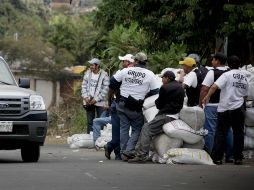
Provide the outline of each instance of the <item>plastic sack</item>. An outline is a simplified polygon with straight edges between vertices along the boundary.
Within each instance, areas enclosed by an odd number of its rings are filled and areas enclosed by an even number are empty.
[[[190,164],[207,165],[215,165],[212,160],[210,156],[206,151],[198,149],[179,148],[174,148],[169,150],[168,150],[166,154],[164,155],[164,159],[167,159],[167,164]]]
[[[244,136],[244,149],[246,150],[250,149],[254,149],[254,138],[246,136]]]
[[[182,146],[183,142],[181,139],[172,138],[166,135],[166,134],[162,134],[157,136],[153,139],[153,144],[154,150],[160,157],[164,157],[163,156],[169,149],[174,148],[178,148]]]
[[[205,144],[204,138],[203,137],[200,141],[194,144],[189,144],[184,142],[182,148],[199,149],[203,149],[204,148],[204,144]]]
[[[192,129],[197,130],[201,129],[204,125],[205,119],[205,115],[203,109],[197,106],[192,107],[184,106],[183,107],[180,112],[180,116],[179,118],[189,125]]]
[[[252,108],[246,108],[245,117],[245,125],[250,126],[254,126],[254,107]]]
[[[155,101],[159,96],[159,94],[158,94],[151,96],[145,99],[144,102],[143,106],[144,110],[149,109],[151,107],[155,106]]]
[[[90,148],[94,147],[93,136],[90,134],[76,134],[72,136],[67,139],[67,142],[70,146],[70,148]]]
[[[108,125],[104,126],[103,130],[101,130],[101,136],[95,141],[95,145],[97,149],[99,148],[103,148],[105,144],[107,144],[110,140],[111,142],[112,136],[112,124],[106,124]]]
[[[157,106],[155,106],[148,108],[148,109],[143,111],[143,114],[145,118],[147,121],[148,122],[149,122],[154,119],[154,118],[157,114],[159,111],[156,107]]]
[[[156,153],[153,153],[151,157],[152,161],[152,162],[157,163],[164,164],[168,161],[167,160],[160,156]]]
[[[185,142],[189,144],[194,144],[200,141],[203,137],[203,136],[207,135],[208,131],[204,129],[203,128],[197,131],[194,130],[185,123],[184,121],[180,120],[174,120],[170,122],[163,125],[163,130],[167,136],[168,135],[170,137],[182,139]]]
[[[245,135],[249,137],[254,138],[254,127],[245,127]]]

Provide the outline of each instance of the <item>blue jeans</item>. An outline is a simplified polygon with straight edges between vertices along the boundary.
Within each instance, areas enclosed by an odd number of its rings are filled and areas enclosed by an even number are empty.
[[[97,115],[97,118],[100,117],[104,110],[104,108],[100,106],[94,106],[96,107],[92,110],[87,111],[86,109],[87,123],[87,134],[91,133],[89,132],[93,130],[92,125],[93,125],[93,121],[96,117],[95,116]]]
[[[208,136],[207,134],[204,138],[205,142],[205,150],[211,155],[214,144],[215,132],[216,132],[218,116],[217,110],[217,106],[206,106],[204,110],[205,114],[205,121],[204,128],[208,130]],[[233,144],[233,133],[231,128],[229,128],[226,137],[226,149],[225,151],[227,160],[232,158]]]
[[[112,131],[112,139],[111,141],[107,143],[108,149],[113,150],[114,150],[115,155],[118,156],[120,155],[120,120],[117,113],[116,108],[116,103],[114,100],[111,105],[111,115]]]
[[[101,135],[101,131],[102,127],[109,123],[111,124],[111,117],[102,117],[98,118],[95,118],[93,121],[93,136],[94,144],[95,142]]]
[[[134,150],[138,140],[142,127],[144,123],[144,117],[142,112],[138,112],[129,110],[129,109],[124,106],[126,104],[122,101],[121,101],[116,105],[118,115],[120,119],[120,143],[121,153],[125,151],[130,151]],[[132,128],[131,137],[129,135],[130,126]]]

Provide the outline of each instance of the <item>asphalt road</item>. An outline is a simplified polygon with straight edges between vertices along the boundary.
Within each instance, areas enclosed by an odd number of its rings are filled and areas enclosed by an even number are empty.
[[[52,190],[110,190],[115,189],[130,190],[160,190],[171,189],[175,190],[186,189],[190,190],[195,189],[210,190],[231,189],[236,190],[253,189],[254,185],[254,164],[246,164],[239,166],[229,164],[220,166],[188,165],[171,165],[147,163],[145,164],[129,164],[125,162],[105,159],[103,151],[97,151],[90,149],[84,149],[74,150],[69,148],[68,145],[47,145],[41,148],[41,157],[38,163],[22,163],[19,150],[11,151],[0,151],[0,190]]]

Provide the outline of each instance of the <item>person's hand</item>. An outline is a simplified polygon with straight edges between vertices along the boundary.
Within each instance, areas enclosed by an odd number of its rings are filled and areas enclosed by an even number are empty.
[[[85,105],[89,105],[90,103],[90,98],[86,97],[87,98],[83,98],[83,104]]]
[[[205,96],[202,101],[202,104],[205,105],[208,103],[210,98],[207,96]]]
[[[93,99],[91,100],[90,101],[91,106],[92,105],[96,103],[96,101],[97,100]]]

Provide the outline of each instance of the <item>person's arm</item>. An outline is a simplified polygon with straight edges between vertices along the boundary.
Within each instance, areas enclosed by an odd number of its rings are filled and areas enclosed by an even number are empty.
[[[202,103],[202,101],[207,94],[208,94],[209,88],[208,86],[204,85],[203,84],[200,91],[199,106],[199,107],[203,108]]]
[[[218,88],[218,86],[214,83],[209,90],[206,96],[203,98],[202,103],[205,105],[208,103],[210,98]]]

